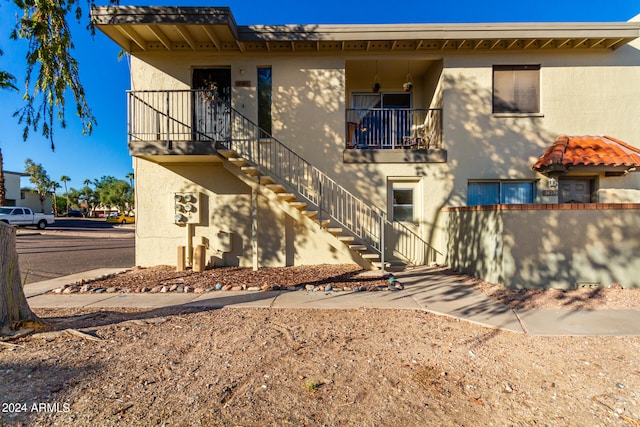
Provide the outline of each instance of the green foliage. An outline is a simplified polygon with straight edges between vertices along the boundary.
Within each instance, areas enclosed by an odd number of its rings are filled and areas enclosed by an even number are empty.
[[[66,211],[70,210],[69,209],[69,201],[70,203],[69,196],[67,186],[67,182],[71,180],[71,178],[65,175],[64,175],[60,177],[60,182],[61,180],[64,184],[66,200]]]
[[[56,195],[55,200],[56,205],[53,212],[57,212],[61,214],[65,212],[66,212],[66,207],[65,209],[66,203],[66,198],[62,196],[57,196]]]
[[[309,380],[305,382],[305,388],[308,392],[312,393],[316,391],[319,387],[319,382]]]
[[[80,203],[81,191],[74,188],[70,188],[67,194],[67,199],[69,203],[70,208],[76,209],[80,209]]]
[[[29,157],[25,161],[25,173],[30,174],[29,181],[33,184],[41,202],[42,211],[44,211],[44,201],[46,197],[51,191],[54,184],[41,164],[35,164]]]
[[[90,181],[86,179],[85,185],[82,189],[78,191],[78,204],[86,204],[89,211],[93,211],[100,203],[97,193],[89,186]]]
[[[0,89],[13,89],[17,91],[18,89],[15,85],[16,80],[14,76],[6,71],[0,70]],[[4,55],[2,50],[0,50],[0,51],[0,56]]]
[[[23,137],[26,141],[31,130],[37,131],[40,125],[42,134],[49,139],[54,150],[53,133],[54,120],[58,120],[61,126],[66,128],[65,111],[65,97],[68,89],[76,102],[75,113],[81,121],[83,134],[91,134],[93,127],[97,122],[90,109],[85,97],[85,91],[80,81],[78,63],[71,53],[74,47],[67,17],[71,14],[79,23],[84,14],[80,5],[84,0],[12,0],[22,14],[9,36],[13,39],[25,39],[29,42],[26,57],[27,66],[24,97],[25,105],[14,114],[19,117],[19,123],[24,124]],[[90,8],[94,4],[94,0],[86,0],[86,5]],[[94,30],[93,25],[90,21],[88,26],[93,36]],[[111,4],[116,4],[118,0],[110,0]]]
[[[133,189],[127,181],[119,180],[112,176],[104,176],[99,180],[94,181],[95,191],[101,204],[106,207],[116,206],[122,212],[129,212],[133,207],[134,196],[133,195]]]

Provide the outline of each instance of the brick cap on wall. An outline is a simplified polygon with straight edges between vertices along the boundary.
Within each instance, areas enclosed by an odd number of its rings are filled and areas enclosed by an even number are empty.
[[[443,207],[441,210],[445,212],[460,212],[483,211],[503,211],[526,210],[623,210],[636,209],[640,210],[640,203],[564,203],[560,204],[504,204],[494,205],[472,206],[448,207]]]

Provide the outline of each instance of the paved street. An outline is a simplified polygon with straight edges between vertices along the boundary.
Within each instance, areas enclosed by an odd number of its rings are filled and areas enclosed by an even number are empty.
[[[97,268],[130,267],[134,265],[134,226],[109,225],[103,220],[56,219],[56,224],[42,232],[31,229],[20,229],[17,238],[17,248],[19,256],[20,270],[23,280],[28,284]]]

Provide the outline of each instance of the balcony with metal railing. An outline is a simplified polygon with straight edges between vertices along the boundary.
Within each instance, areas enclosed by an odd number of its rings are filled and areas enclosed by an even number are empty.
[[[203,155],[216,153],[216,144],[227,141],[230,136],[230,107],[208,90],[152,90],[150,91],[128,91],[128,130],[129,148],[131,156],[174,155]]]
[[[442,108],[423,109],[419,108],[366,108],[362,109],[346,109],[346,149],[344,153],[344,162],[387,161],[392,162],[398,160],[420,162],[446,162],[446,154],[442,146]]]
[[[435,259],[435,250],[417,234],[398,222],[388,220],[385,210],[363,201],[273,137],[269,137],[269,143],[263,143],[265,132],[243,115],[208,92],[200,90],[184,90],[180,91],[130,91],[128,99],[128,125],[129,145],[132,155],[146,156],[176,154],[216,154],[218,149],[230,150],[258,169],[258,182],[261,175],[267,175],[293,193],[317,208],[319,224],[325,219],[345,229],[385,260],[385,254],[412,264],[425,264]]]

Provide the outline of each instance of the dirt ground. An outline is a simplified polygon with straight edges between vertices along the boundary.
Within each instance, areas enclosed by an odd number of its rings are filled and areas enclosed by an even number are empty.
[[[41,309],[36,312],[49,322],[49,328],[0,347],[0,425],[144,426],[149,425],[260,426],[283,425],[370,426],[481,425],[601,425],[640,426],[640,337],[536,337],[491,329],[419,311],[375,310],[296,310],[223,308],[215,310],[175,308],[150,310],[101,310]],[[578,308],[640,308],[638,291],[623,289],[611,289],[559,292],[505,293],[477,280],[463,276],[462,280],[513,306]],[[308,277],[297,271],[290,280],[306,284],[372,287],[376,282],[355,277],[353,267],[337,280],[341,270],[319,271]],[[106,279],[99,286],[139,287],[143,274],[147,286],[177,279],[159,268],[133,271]],[[285,285],[288,272],[263,270],[254,283]],[[181,277],[185,282],[200,279],[194,274]],[[207,283],[220,281],[208,276]],[[237,275],[235,284],[245,280]]]

